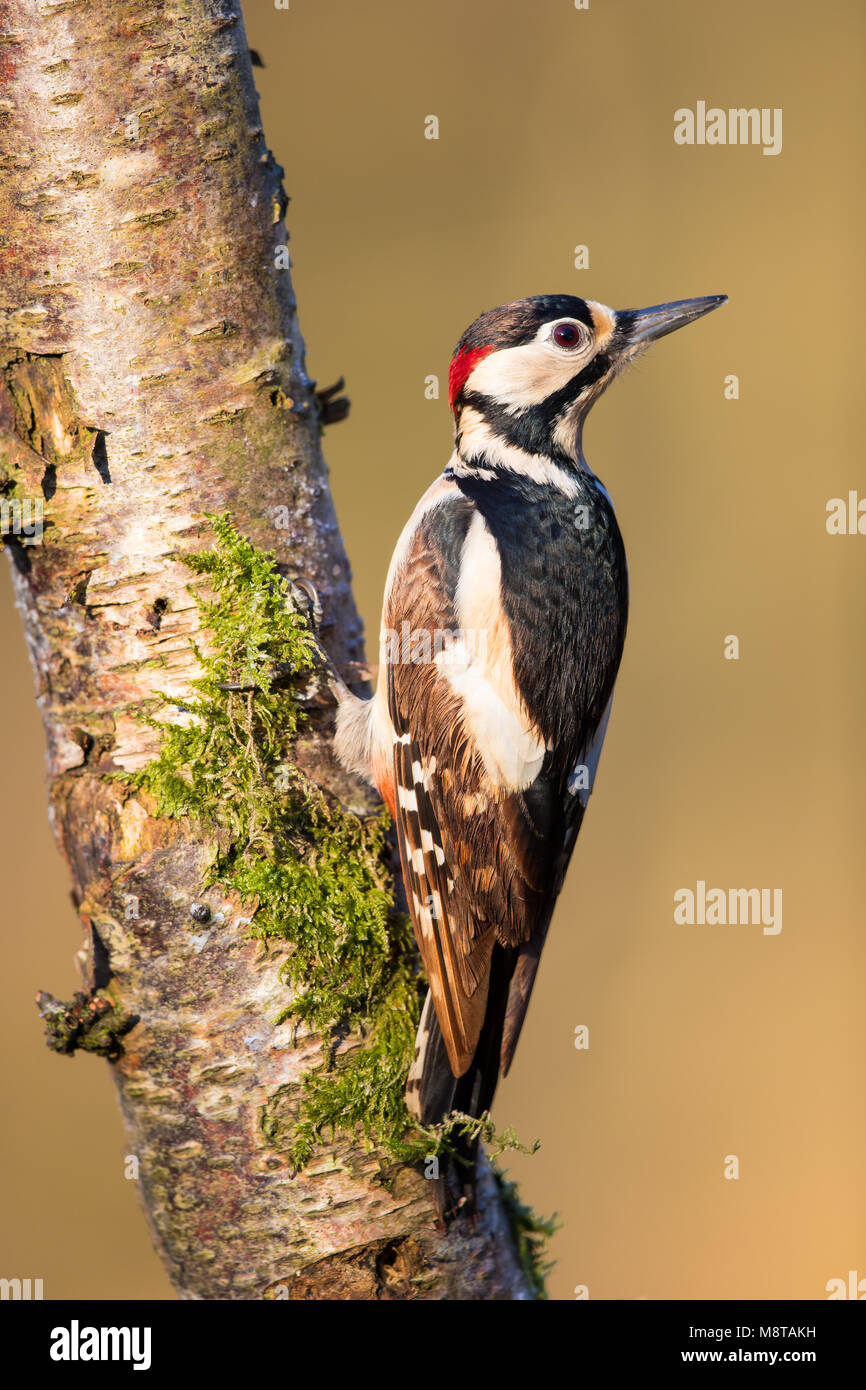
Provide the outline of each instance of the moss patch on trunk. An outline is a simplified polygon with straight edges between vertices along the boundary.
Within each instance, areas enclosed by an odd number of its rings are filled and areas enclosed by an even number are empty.
[[[291,1141],[291,1158],[298,1167],[309,1159],[324,1128],[362,1129],[367,1138],[397,1155],[410,1120],[402,1097],[421,1006],[421,988],[409,919],[395,910],[385,855],[386,816],[361,819],[330,799],[292,762],[292,746],[307,717],[292,689],[273,689],[272,672],[291,668],[301,689],[319,666],[317,642],[274,558],[238,534],[227,516],[210,516],[217,543],[211,549],[189,556],[185,563],[206,583],[190,586],[210,640],[210,652],[195,648],[202,674],[194,683],[196,698],[175,704],[177,720],[147,720],[164,735],[158,758],[127,780],[155,797],[160,815],[195,821],[215,846],[206,884],[236,891],[252,910],[251,933],[266,942],[277,937],[291,946],[282,972],[293,999],[276,1023],[291,1015],[322,1037],[322,1067],[308,1077]],[[350,1035],[364,1041],[335,1062],[336,1045]],[[243,693],[222,690],[226,683],[256,687]],[[278,1135],[272,1124],[269,1141],[276,1144]]]

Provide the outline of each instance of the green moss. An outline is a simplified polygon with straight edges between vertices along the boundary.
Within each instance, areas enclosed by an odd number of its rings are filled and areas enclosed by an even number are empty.
[[[515,1243],[520,1263],[535,1298],[539,1300],[547,1300],[546,1279],[554,1263],[546,1258],[547,1243],[560,1226],[556,1215],[546,1219],[538,1217],[533,1210],[520,1200],[516,1184],[508,1180],[494,1164],[493,1170]]]
[[[215,843],[208,882],[236,892],[253,907],[251,933],[266,942],[276,939],[291,945],[282,972],[293,998],[282,1016],[301,1020],[322,1037],[322,1067],[308,1076],[290,1136],[277,1110],[262,1115],[262,1131],[270,1144],[289,1147],[295,1164],[307,1162],[324,1132],[361,1130],[368,1139],[396,1154],[410,1121],[402,1097],[420,1011],[420,986],[410,922],[394,910],[385,852],[386,817],[358,818],[324,795],[292,762],[292,745],[306,718],[291,690],[272,690],[271,671],[290,668],[303,687],[317,666],[318,646],[271,554],[259,551],[237,533],[227,517],[211,517],[217,545],[185,561],[206,583],[208,596],[191,586],[210,640],[208,654],[196,648],[202,674],[194,683],[196,698],[176,704],[184,724],[148,720],[164,735],[159,756],[129,780],[155,797],[161,815],[196,820]],[[349,1035],[362,1042],[335,1062],[335,1045]],[[256,690],[230,694],[219,687],[226,683],[255,686]]]
[[[468,1141],[480,1141],[486,1149],[488,1158],[494,1159],[506,1151],[516,1151],[531,1155],[540,1147],[537,1140],[530,1147],[522,1143],[511,1126],[499,1132],[486,1110],[476,1117],[459,1111],[452,1111],[440,1123],[430,1126],[414,1125],[413,1132],[404,1143],[403,1156],[407,1159],[421,1160],[436,1155],[465,1163],[462,1153]]]
[[[206,586],[191,586],[210,640],[208,654],[195,647],[202,674],[193,684],[197,697],[177,705],[183,723],[148,721],[164,735],[159,756],[127,781],[155,796],[160,815],[196,820],[215,846],[207,882],[237,892],[252,909],[251,933],[266,942],[277,939],[291,948],[281,971],[293,997],[276,1023],[292,1016],[322,1038],[322,1066],[305,1077],[300,1097],[281,1087],[261,1111],[262,1138],[300,1166],[309,1161],[321,1139],[339,1132],[357,1134],[403,1162],[453,1152],[455,1139],[470,1132],[497,1143],[490,1117],[449,1116],[442,1125],[423,1129],[408,1115],[403,1097],[424,991],[409,918],[394,909],[385,851],[386,815],[361,819],[327,798],[293,763],[292,745],[306,718],[291,690],[271,688],[273,668],[291,669],[303,687],[321,660],[317,644],[271,554],[257,550],[223,517],[211,517],[216,546],[185,561]],[[220,688],[225,683],[254,686],[256,690],[233,694]],[[510,1133],[499,1140],[499,1150],[516,1145]],[[348,1038],[352,1044],[335,1056],[338,1045]]]

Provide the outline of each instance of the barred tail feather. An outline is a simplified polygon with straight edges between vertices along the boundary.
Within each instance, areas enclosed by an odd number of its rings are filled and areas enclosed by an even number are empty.
[[[432,992],[428,990],[416,1038],[413,1062],[409,1072],[406,1089],[406,1103],[410,1112],[424,1125],[438,1124],[446,1114],[454,1108],[454,1094],[457,1083],[450,1066],[447,1050],[434,1007]]]
[[[428,991],[416,1039],[415,1054],[407,1082],[406,1100],[409,1111],[425,1125],[439,1124],[453,1110],[476,1118],[491,1107],[499,1076],[503,1034],[511,979],[517,954],[514,950],[495,947],[492,954],[487,1013],[473,1058],[466,1072],[459,1078],[454,1077],[431,995]],[[434,1187],[434,1199],[443,1220],[460,1211],[470,1214],[474,1209],[478,1140],[462,1137],[456,1141],[457,1155],[455,1161],[446,1163]]]

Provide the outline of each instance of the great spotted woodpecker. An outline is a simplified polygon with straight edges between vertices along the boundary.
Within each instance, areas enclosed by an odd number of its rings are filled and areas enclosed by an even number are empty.
[[[653,341],[725,303],[723,294],[621,312],[568,295],[544,295],[514,302],[482,314],[458,342],[448,376],[457,443],[445,471],[422,497],[399,539],[388,573],[382,619],[382,654],[377,691],[370,701],[342,691],[337,714],[336,751],[346,766],[373,781],[394,816],[409,907],[429,986],[407,1089],[407,1104],[423,1122],[437,1122],[450,1108],[477,1115],[490,1106],[498,1077],[510,1067],[528,1005],[551,915],[593,785],[625,637],[628,601],[626,558],[611,499],[582,454],[582,426],[590,408],[617,373]]]

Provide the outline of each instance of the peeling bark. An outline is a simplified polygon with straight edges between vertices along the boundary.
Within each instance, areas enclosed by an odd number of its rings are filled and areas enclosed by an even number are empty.
[[[51,819],[70,869],[86,939],[80,957],[87,990],[106,992],[121,1019],[137,1018],[113,1067],[152,1233],[181,1298],[513,1299],[529,1297],[490,1170],[482,1166],[480,1217],[440,1234],[424,1177],[344,1138],[325,1146],[308,1169],[296,1175],[261,1135],[262,1109],[278,1090],[290,1110],[303,1075],[319,1062],[319,1040],[271,1023],[287,1001],[277,974],[281,956],[248,938],[242,905],[201,889],[207,851],[187,825],[157,819],[151,802],[105,774],[139,769],[156,751],[158,736],[139,716],[167,696],[187,696],[196,667],[189,638],[205,641],[180,557],[207,542],[206,512],[229,512],[238,531],[276,554],[286,576],[311,578],[323,603],[323,639],[338,665],[363,660],[362,636],[319,446],[319,410],[307,375],[288,269],[281,172],[264,143],[240,8],[234,0],[91,0],[5,0],[0,18],[0,492],[44,505],[42,544],[7,535],[46,730]],[[319,714],[304,742],[304,768],[322,788],[356,807],[364,799],[333,762],[328,715]],[[100,1003],[66,1023],[74,1029],[105,1023]],[[289,530],[274,529],[276,507],[288,508]]]

